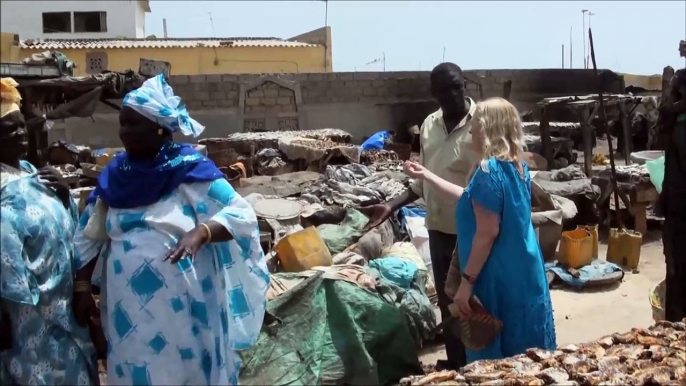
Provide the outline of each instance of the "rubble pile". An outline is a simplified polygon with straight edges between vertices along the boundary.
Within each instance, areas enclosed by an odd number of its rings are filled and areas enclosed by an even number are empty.
[[[624,334],[617,333],[587,344],[564,346],[553,352],[534,349],[530,349],[524,354],[502,360],[480,361],[469,364],[459,371],[443,371],[421,376],[408,377],[401,380],[401,385],[491,385],[599,385],[686,385],[686,319],[678,323],[661,321],[647,329],[635,328]]]

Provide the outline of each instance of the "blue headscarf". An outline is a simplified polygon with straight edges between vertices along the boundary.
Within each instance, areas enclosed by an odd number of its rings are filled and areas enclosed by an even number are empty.
[[[126,153],[119,153],[107,165],[101,173],[96,187],[86,201],[91,204],[99,198],[112,208],[126,209],[150,205],[171,193],[183,183],[204,182],[213,181],[224,177],[212,161],[201,155],[190,144],[168,143],[163,145],[156,157],[151,160],[131,160]],[[127,94],[123,101],[123,106],[127,106],[172,132],[178,132],[197,137],[205,128],[190,117],[180,98],[174,95],[162,74],[148,80],[139,88]]]

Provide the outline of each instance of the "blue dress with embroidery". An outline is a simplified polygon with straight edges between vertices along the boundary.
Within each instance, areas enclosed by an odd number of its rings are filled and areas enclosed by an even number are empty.
[[[490,346],[480,351],[467,350],[468,362],[485,359],[500,359],[523,353],[530,348],[538,348],[552,350],[556,348],[556,338],[551,299],[545,272],[543,259],[531,220],[531,184],[528,169],[524,164],[524,179],[520,175],[514,163],[498,160],[492,157],[486,163],[486,171],[478,166],[456,208],[456,222],[458,233],[458,247],[461,270],[464,270],[469,258],[476,229],[476,221],[473,206],[473,201],[500,216],[500,231],[493,245],[489,256],[473,288],[473,292],[492,315],[503,322],[502,331]]]
[[[250,205],[222,178],[213,179],[216,174],[221,175],[209,161],[185,145],[170,144],[163,148],[157,160],[145,163],[131,161],[123,153],[108,165],[99,182],[100,199],[110,204],[104,215],[98,215],[97,200],[91,200],[79,221],[75,239],[77,254],[76,265],[78,269],[98,258],[93,280],[100,283],[102,324],[108,341],[108,385],[236,385],[241,362],[235,350],[249,348],[257,339],[264,317],[269,276],[260,242],[256,215]],[[221,224],[235,239],[203,245],[192,261],[187,257],[174,265],[162,259],[185,233],[210,220]],[[105,239],[91,239],[84,230],[95,215],[104,218]],[[201,174],[197,164],[209,171]]]
[[[74,249],[72,241],[76,224],[77,208],[71,199],[71,209],[67,210],[53,192],[38,180],[35,168],[27,162],[21,161],[21,169],[28,174],[3,185],[1,190],[0,275],[1,279],[0,308],[9,315],[12,327],[13,340],[11,349],[0,353],[0,384],[43,385],[92,385],[98,383],[96,352],[91,342],[88,330],[78,325],[72,311],[73,280],[74,270],[73,263]]]

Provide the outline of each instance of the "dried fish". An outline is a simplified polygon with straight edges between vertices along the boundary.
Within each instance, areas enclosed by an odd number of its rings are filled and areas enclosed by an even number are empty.
[[[459,374],[456,371],[452,370],[450,371],[445,371],[435,372],[431,374],[422,376],[413,376],[401,379],[399,384],[402,386],[417,385],[415,386],[431,385],[446,381],[455,380]]]
[[[533,360],[537,362],[540,362],[550,358],[554,355],[549,351],[538,349],[530,349],[526,351],[527,356]]]
[[[667,346],[663,345],[655,345],[648,347],[651,354],[651,359],[654,361],[661,361],[673,355],[675,350]]]
[[[647,347],[654,346],[667,346],[671,343],[665,338],[655,337],[651,336],[639,335],[637,337],[637,342],[647,348]]]
[[[465,374],[465,378],[468,382],[473,383],[480,384],[491,381],[500,380],[504,378],[507,372],[503,371],[491,371],[493,372],[475,373],[471,373]]]
[[[558,384],[569,381],[569,376],[567,372],[563,369],[559,367],[555,367],[553,368],[548,368],[541,371],[539,377],[547,383],[550,384]]]
[[[445,384],[486,385],[495,386],[550,385],[614,386],[623,385],[686,385],[686,324],[682,323],[659,322],[647,329],[636,328],[627,333],[603,337],[591,343],[565,346],[556,351],[549,351],[533,348],[520,355],[500,360],[478,361],[465,366],[460,372],[465,378],[448,380]]]
[[[602,373],[599,371],[593,371],[595,372],[581,373],[577,373],[574,378],[583,385],[592,386],[598,386],[605,380]]]
[[[601,338],[595,342],[598,344],[605,349],[606,349],[614,345],[614,341],[612,337],[613,336],[608,336]]]
[[[636,343],[637,335],[634,331],[622,334],[617,333],[612,335],[613,341],[614,339],[615,344],[632,344]]]
[[[584,345],[579,348],[578,353],[588,356],[590,358],[599,358],[604,356],[606,352],[606,350],[599,344],[592,344],[590,345]]]
[[[623,360],[631,359],[636,360],[642,356],[644,352],[644,348],[639,345],[634,345],[622,344],[616,346],[610,347],[606,352],[606,356],[616,356]]]

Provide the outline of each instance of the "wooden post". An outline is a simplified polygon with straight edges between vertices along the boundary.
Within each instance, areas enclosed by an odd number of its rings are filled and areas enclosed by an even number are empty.
[[[542,112],[541,120],[539,124],[539,130],[541,138],[542,152],[548,164],[547,168],[548,170],[552,169],[553,165],[553,153],[552,142],[550,134],[549,117],[549,107],[543,107]]]
[[[630,160],[630,156],[632,149],[632,133],[631,129],[629,125],[629,119],[626,106],[622,100],[620,100],[619,103],[620,120],[622,125],[624,141],[623,141],[625,164],[630,166],[631,162]]]
[[[512,84],[512,80],[507,80],[509,81],[504,82],[503,95],[503,99],[507,100],[509,101],[511,90]]]
[[[648,148],[650,150],[666,150],[668,139],[668,131],[665,125],[665,121],[669,121],[669,119],[664,119],[664,115],[669,118],[669,114],[660,114],[656,123],[649,129]],[[670,82],[675,73],[674,68],[668,66],[663,69],[662,84],[661,104],[665,104],[670,103],[671,95],[671,91]]]
[[[593,146],[592,132],[592,128],[590,124],[591,119],[588,105],[583,105],[581,113],[581,119],[580,121],[582,133],[584,154],[584,170],[586,174],[587,178],[592,178],[593,155],[592,144]]]

